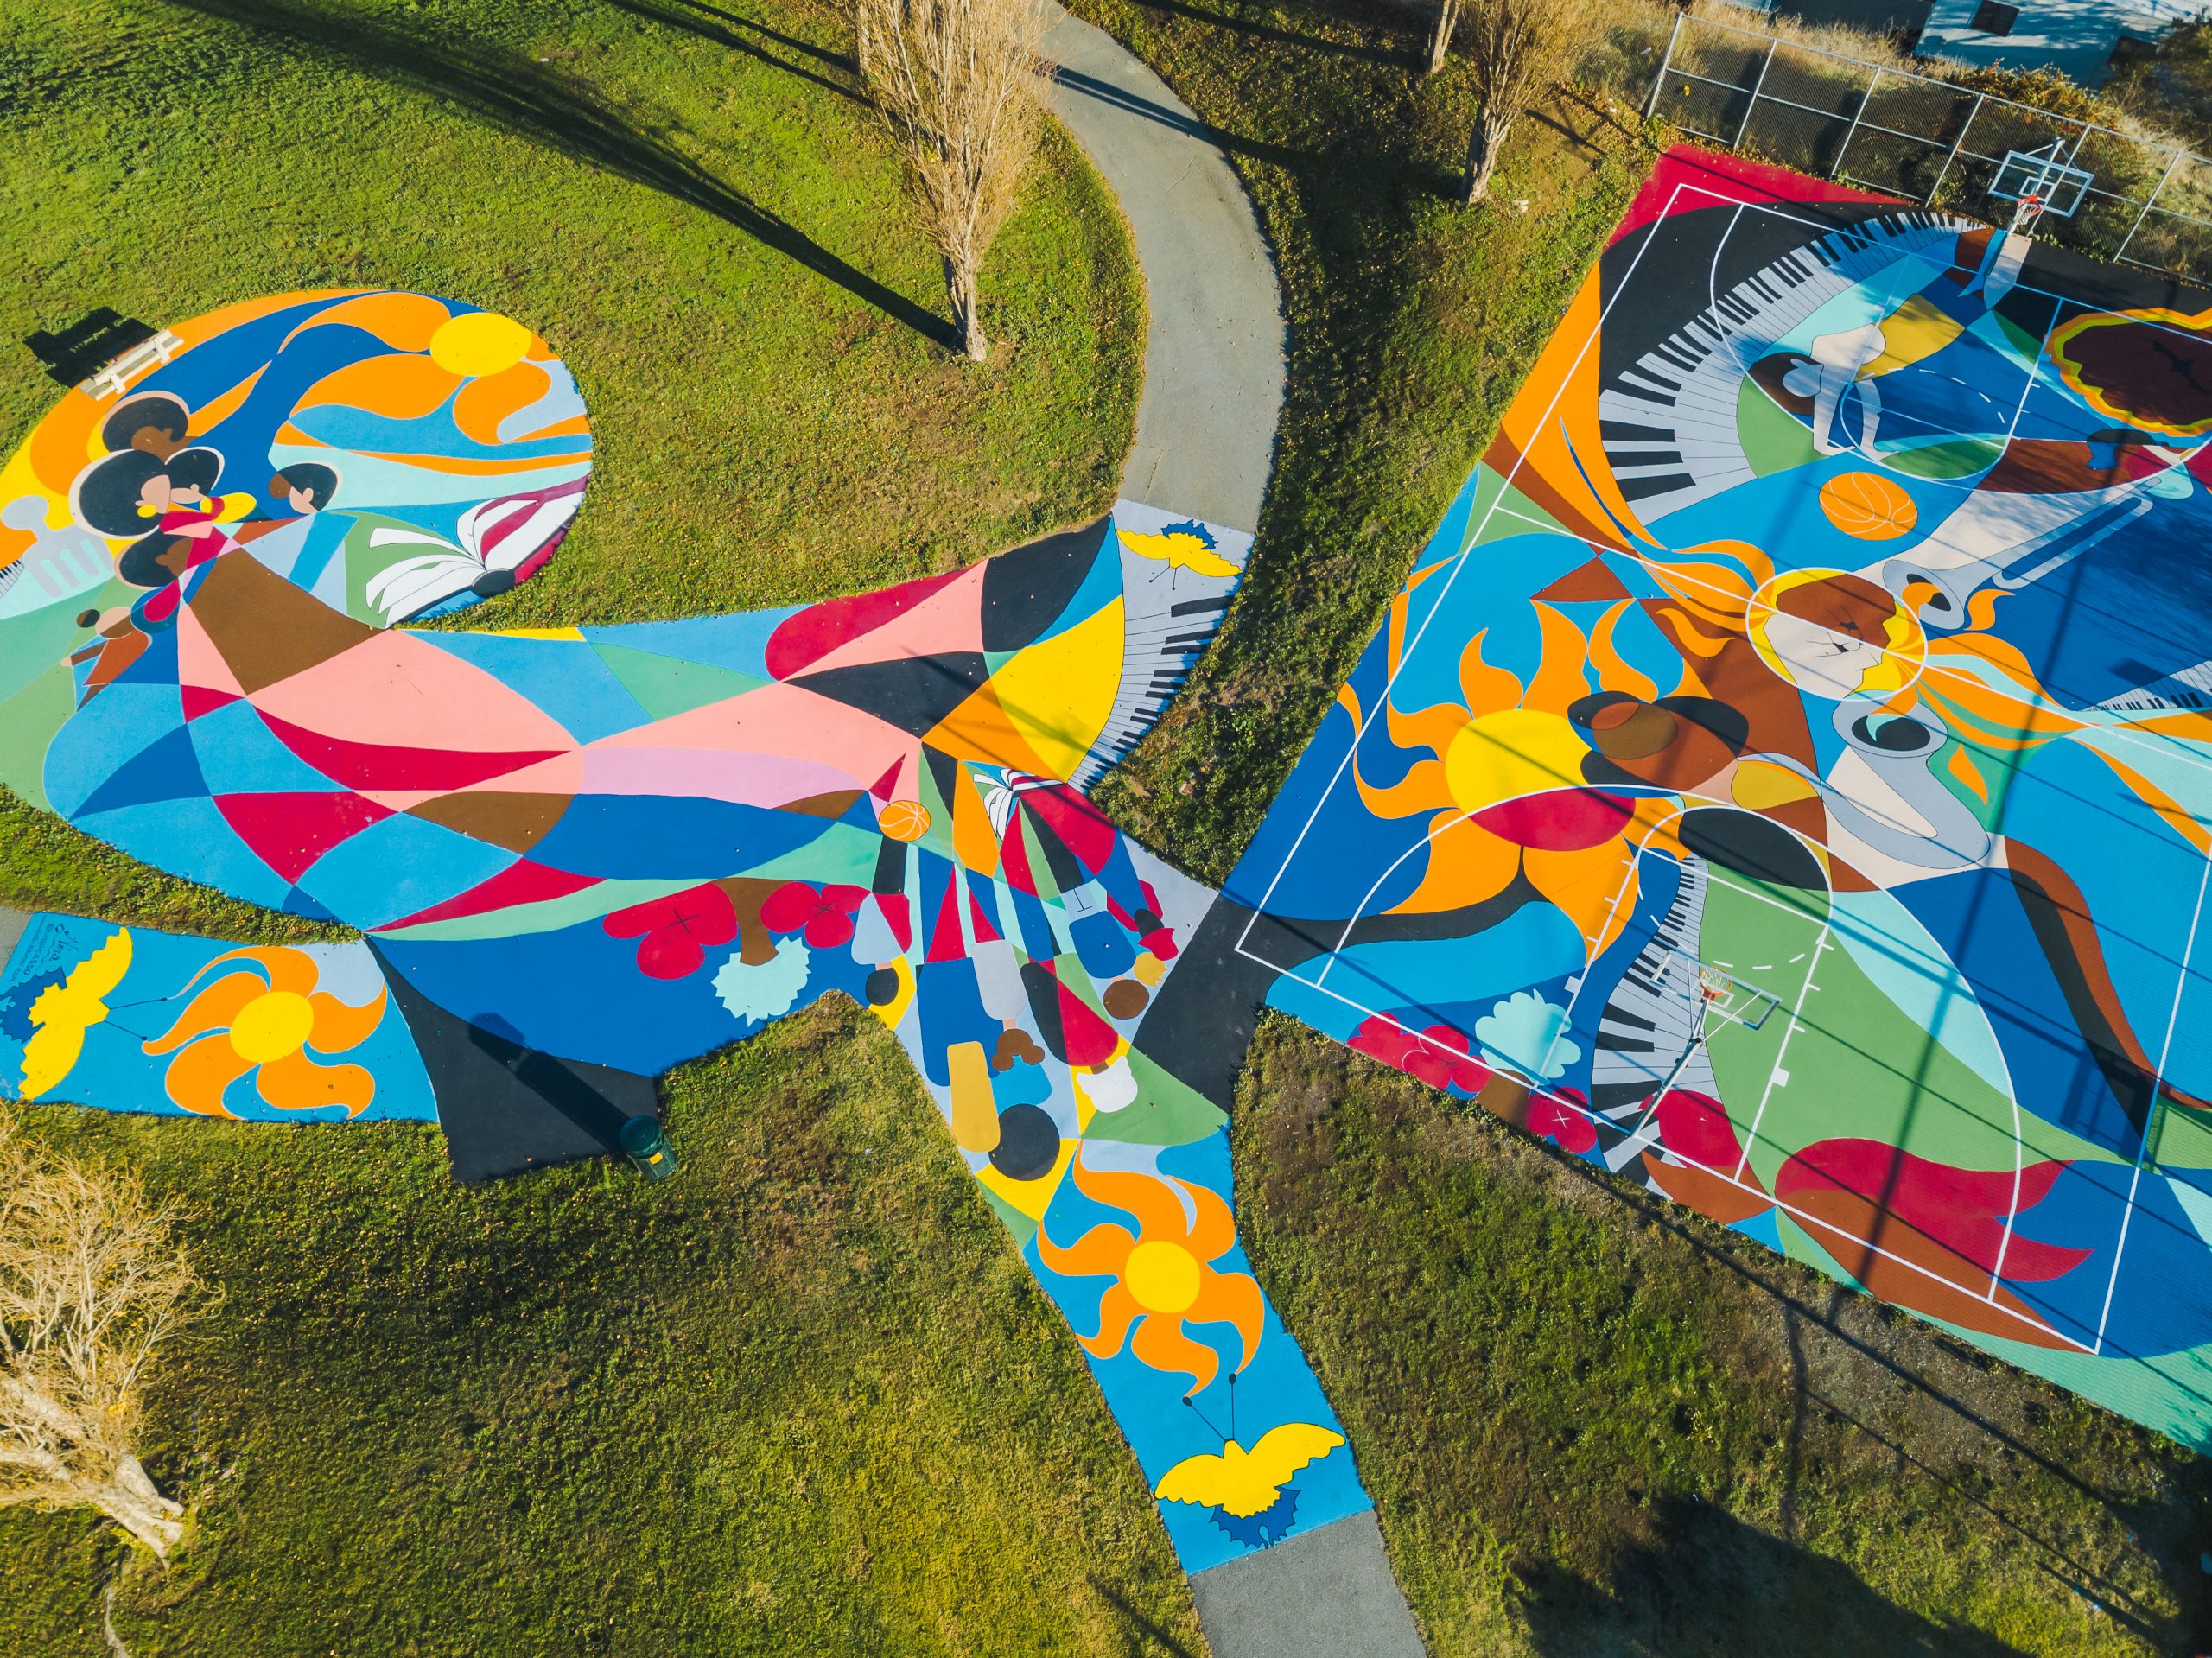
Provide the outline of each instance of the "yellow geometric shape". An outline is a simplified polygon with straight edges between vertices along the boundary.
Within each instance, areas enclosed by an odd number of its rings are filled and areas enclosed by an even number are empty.
[[[1034,1221],[1040,1221],[1074,1156],[1077,1140],[1071,1138],[1064,1140],[1054,1164],[1043,1176],[1020,1182],[1008,1178],[989,1164],[976,1172],[978,1181],[1012,1209]]]
[[[970,1041],[950,1045],[945,1054],[951,1102],[951,1127],[956,1142],[963,1150],[986,1155],[998,1146],[1001,1130],[991,1087],[989,1058],[980,1042]]]
[[[923,739],[925,745],[959,758],[1042,775],[1048,768],[1030,747],[1001,702],[996,677],[987,682],[942,720]]]
[[[887,1027],[895,1031],[913,998],[916,988],[912,968],[903,956],[895,959],[887,965],[897,979],[897,988],[889,1001],[880,1004],[871,1004],[870,1009]]]
[[[437,327],[429,342],[430,360],[449,373],[467,377],[489,375],[512,366],[526,355],[533,340],[530,331],[512,319],[490,312],[473,312],[453,317]]]
[[[1071,778],[1102,733],[1111,713],[1120,685],[1124,654],[1125,620],[1123,602],[1118,597],[1090,618],[1059,634],[1023,649],[996,670],[992,680],[1000,702],[1016,730],[1052,777]]]
[[[1817,791],[1809,782],[1787,768],[1765,761],[1747,759],[1738,763],[1730,779],[1730,795],[1736,804],[1753,811],[1761,811],[1816,796]]]
[[[1884,351],[1857,372],[1859,379],[1870,379],[1924,360],[1957,340],[1964,326],[1921,295],[1914,295],[1879,324]]]
[[[1507,708],[1473,718],[1451,740],[1444,757],[1446,788],[1453,804],[1464,810],[1477,811],[1501,802],[1582,783],[1581,761],[1589,750],[1566,717],[1537,710]]]

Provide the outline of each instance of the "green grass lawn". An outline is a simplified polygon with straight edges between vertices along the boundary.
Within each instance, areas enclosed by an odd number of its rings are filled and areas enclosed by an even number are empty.
[[[1201,1652],[1184,1591],[1138,1479],[1065,1336],[957,1172],[931,1112],[874,1022],[826,1010],[676,1075],[668,1090],[684,1173],[650,1190],[591,1166],[457,1192],[428,1130],[293,1134],[40,1111],[37,1123],[73,1149],[130,1159],[194,1209],[188,1235],[230,1299],[159,1399],[156,1471],[207,1499],[208,1546],[170,1579],[127,1577],[115,1613],[132,1653]],[[575,362],[598,420],[603,466],[582,528],[547,575],[484,614],[525,623],[651,615],[801,597],[979,555],[1103,505],[1128,426],[1140,307],[1097,187],[1056,149],[987,286],[1017,347],[977,377],[954,371],[910,327],[733,226],[732,187],[918,307],[937,304],[933,266],[880,219],[896,175],[843,98],[742,48],[838,79],[836,67],[735,18],[836,51],[840,28],[817,13],[644,0],[326,7],[198,0],[278,20],[337,16],[319,43],[253,58],[187,10],[0,3],[0,131],[41,135],[0,153],[0,176],[80,204],[70,234],[37,241],[18,334],[101,300],[157,318],[293,281],[415,281],[530,316]],[[1270,1024],[1255,1051],[1237,1133],[1239,1188],[1255,1264],[1344,1418],[1398,1570],[1437,1655],[1649,1655],[2166,1653],[2203,1642],[2210,1465],[1672,1209],[1630,1193],[1307,1032]],[[1444,200],[1471,102],[1460,70],[1421,85],[1401,15],[1188,0],[1079,0],[1223,131],[1281,262],[1294,363],[1275,480],[1244,598],[1168,725],[1107,788],[1120,819],[1190,868],[1226,872],[1649,162],[1634,131],[1570,98],[1522,130],[1483,214]],[[0,1516],[0,1652],[99,1653],[99,1588],[120,1552],[88,1516]],[[157,922],[238,928],[241,914],[19,810],[0,815],[0,894]],[[218,225],[194,269],[142,272],[98,217],[119,181],[139,213],[166,213],[200,125],[190,102],[232,111],[205,139],[255,209]],[[446,162],[354,187],[325,156],[321,216],[291,212],[268,137],[280,106],[353,131],[349,156],[442,153]],[[578,87],[652,144],[561,130]],[[531,212],[494,219],[461,203],[509,175]],[[19,360],[4,385],[18,429],[46,397]],[[512,98],[481,68],[499,58],[532,91]],[[388,66],[416,29],[448,48]]]
[[[660,1185],[583,1164],[474,1190],[452,1186],[435,1128],[397,1124],[332,1133],[170,1122],[32,1107],[31,1125],[77,1153],[132,1163],[187,1209],[194,1255],[226,1296],[157,1388],[149,1464],[165,1487],[200,1502],[204,1532],[173,1574],[127,1573],[113,1619],[134,1658],[489,1657],[493,1655],[1136,1654],[1148,1626],[1195,1647],[1189,1595],[1152,1504],[1072,1343],[961,1166],[933,1109],[880,1023],[842,1002],[671,1076],[665,1102],[683,1170]],[[90,1514],[38,1516],[0,1512],[0,1650],[25,1658],[102,1654],[99,1588],[125,1552]]]

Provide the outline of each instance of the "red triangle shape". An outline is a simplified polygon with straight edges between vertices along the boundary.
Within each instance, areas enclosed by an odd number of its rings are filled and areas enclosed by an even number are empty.
[[[216,796],[213,801],[226,820],[254,854],[289,884],[294,884],[321,856],[359,831],[391,814],[388,809],[351,791],[289,791]]]
[[[873,786],[869,792],[878,800],[887,804],[893,797],[898,778],[906,761],[902,760],[893,764]]]
[[[179,686],[183,717],[188,721],[239,699],[239,693],[187,683]]]
[[[382,933],[437,921],[481,914],[505,908],[568,895],[595,884],[600,877],[580,875],[522,859],[462,893],[378,929]]]

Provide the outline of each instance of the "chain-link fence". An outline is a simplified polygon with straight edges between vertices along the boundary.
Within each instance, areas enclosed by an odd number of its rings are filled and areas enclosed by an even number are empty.
[[[1718,20],[1682,13],[1676,16],[1647,108],[1689,134],[1806,172],[1972,218],[2009,223],[2012,204],[1991,199],[1990,189],[2008,152],[2057,148],[2057,159],[2094,175],[2077,212],[2069,219],[2047,213],[2034,225],[2037,239],[2212,286],[2212,161],[2184,150],[1889,66],[1874,65]]]

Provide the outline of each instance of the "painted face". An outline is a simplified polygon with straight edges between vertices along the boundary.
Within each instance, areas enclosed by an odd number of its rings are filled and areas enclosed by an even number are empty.
[[[1866,578],[1845,572],[1801,572],[1777,579],[1763,596],[1770,610],[1752,626],[1752,637],[1763,660],[1780,677],[1810,696],[1836,702],[1880,686],[1903,683],[1918,666],[1919,630],[1892,595]]]
[[[195,499],[199,493],[197,488],[175,489],[167,473],[157,473],[147,480],[141,488],[138,498],[140,507],[147,516],[157,516],[167,511],[175,501]]]

